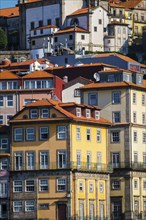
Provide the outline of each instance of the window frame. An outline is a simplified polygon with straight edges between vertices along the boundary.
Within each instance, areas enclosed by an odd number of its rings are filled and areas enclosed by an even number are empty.
[[[67,184],[66,186],[67,183],[66,178],[65,178],[59,177],[61,178],[57,178],[57,192],[62,192],[67,190]],[[62,182],[63,183],[60,182],[59,184],[59,181],[64,181],[64,183]],[[61,188],[60,189],[60,187],[61,187]]]
[[[14,137],[14,142],[22,142],[24,139],[24,129],[21,127],[15,127],[13,131],[14,135],[14,136],[13,139]],[[19,133],[16,134],[17,129],[18,131],[22,131],[18,134]],[[19,136],[19,138],[16,137]]]
[[[120,131],[111,131],[111,143],[120,143]],[[118,134],[115,136],[114,138],[114,134]]]
[[[13,201],[13,211],[14,213],[18,212],[22,212],[23,210],[23,202],[20,200],[16,201]],[[19,203],[21,205],[19,205],[15,206],[17,205],[14,205]],[[16,211],[16,209],[17,209],[17,210]]]
[[[38,109],[30,109],[30,118],[33,119],[37,119],[39,114],[38,113]],[[34,111],[36,112],[33,112]]]
[[[59,125],[59,126],[57,126],[57,140],[66,140],[67,139],[67,126],[66,125]],[[61,129],[61,130],[60,129]],[[62,130],[63,129],[63,130]],[[61,136],[60,136],[61,135]],[[62,135],[63,135],[63,136]],[[62,137],[61,137],[62,136]]]
[[[35,181],[32,179],[28,179],[26,180],[25,181],[25,192],[31,193],[29,192],[35,192]],[[31,184],[31,180],[33,183],[34,184]],[[30,184],[27,183],[30,182]]]
[[[26,200],[25,203],[25,212],[30,212],[35,211],[35,201],[33,200]],[[33,204],[28,204],[30,205],[26,204],[30,202],[33,202]]]
[[[45,178],[41,179],[43,178],[39,179],[39,192],[43,193],[44,192],[48,192],[49,190],[48,181],[49,180]],[[46,187],[45,191],[44,189],[43,191],[41,187]],[[40,182],[42,181],[46,181],[46,184]]]
[[[36,134],[35,127],[27,127],[26,130],[26,136],[25,134],[26,137],[25,138],[27,142],[35,141],[36,139]],[[29,132],[29,130],[32,130],[32,132]]]
[[[18,193],[22,192],[23,191],[23,187],[22,180],[14,180],[13,183],[13,192]],[[21,184],[17,184],[16,186],[16,182],[19,182]],[[17,191],[16,189],[17,187]]]
[[[113,91],[112,94],[112,104],[120,104],[121,102],[121,92],[119,91]]]
[[[42,141],[50,139],[49,138],[49,130],[48,126],[44,126],[42,127],[43,126],[39,127],[39,140]],[[42,132],[42,129],[46,129],[46,131],[44,132]],[[48,135],[46,137],[42,137],[42,135]]]

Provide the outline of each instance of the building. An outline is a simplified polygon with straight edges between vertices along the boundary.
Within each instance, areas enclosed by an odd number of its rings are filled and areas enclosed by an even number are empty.
[[[9,195],[9,173],[10,155],[10,136],[9,127],[7,126],[0,126],[0,218],[1,220],[5,220],[9,219]]]
[[[19,46],[19,7],[13,7],[11,8],[6,8],[0,9],[0,28],[2,28],[5,32],[7,36],[8,42],[7,49],[10,50],[18,50]]]
[[[118,220],[145,219],[146,207],[146,193],[145,189],[146,179],[146,129],[146,90],[145,83],[143,79],[143,73],[128,70],[116,69],[107,70],[98,72],[98,76],[99,82],[86,85],[86,86],[81,87],[81,97],[82,103],[86,104],[97,105],[102,108],[101,115],[107,119],[112,121],[112,126],[108,130],[109,162],[111,162],[114,169],[114,171],[111,175],[111,211],[113,218]]]
[[[11,219],[59,219],[81,219],[90,217],[93,219],[98,217],[102,219],[110,219],[109,180],[109,174],[112,170],[108,163],[107,132],[107,128],[111,123],[100,116],[100,109],[97,107],[72,103],[63,103],[51,100],[44,99],[30,104],[29,104],[14,116],[10,122],[12,139],[11,152],[11,172],[10,187]]]

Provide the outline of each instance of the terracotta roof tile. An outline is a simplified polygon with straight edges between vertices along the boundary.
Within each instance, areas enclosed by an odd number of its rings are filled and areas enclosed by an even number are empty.
[[[73,32],[77,32],[90,33],[88,31],[84,29],[79,27],[74,27],[76,28],[73,27],[71,28],[62,29],[54,33],[54,35],[62,34],[67,33]]]
[[[3,71],[1,71],[0,74],[0,80],[14,79],[18,79],[19,77],[15,74],[7,70]]]
[[[23,75],[23,79],[36,78],[53,78],[54,76],[53,75],[49,73],[44,71],[38,70],[39,71],[35,71],[31,73],[24,76]]]
[[[110,7],[111,7],[124,8],[124,6],[122,5],[120,5],[116,3],[110,3]]]
[[[141,0],[127,0],[129,1],[122,2],[119,4],[125,7],[126,8],[134,8],[141,2],[143,1]]]
[[[129,87],[131,86],[136,87],[142,89],[146,89],[146,88],[145,86],[141,86],[133,83],[122,81],[124,82],[113,82],[109,83],[111,82],[107,83],[95,83],[89,84],[81,87],[79,88],[83,90],[86,89],[84,90],[89,89],[100,89],[104,88],[102,89],[110,88],[119,87],[117,88],[122,87]]]
[[[15,17],[19,16],[19,7],[14,7],[10,8],[6,8],[0,9],[0,17],[6,17],[10,18],[11,17]]]
[[[44,99],[40,100],[39,100],[30,104],[25,105],[28,107],[46,106],[50,106],[58,104],[58,101],[54,100]]]
[[[37,30],[51,28],[59,28],[55,25],[48,25],[46,26],[39,27],[32,29],[30,30]]]
[[[67,16],[72,16],[76,15],[85,14],[89,12],[89,8],[81,8],[83,9],[79,9],[72,13],[73,14],[71,14]]]

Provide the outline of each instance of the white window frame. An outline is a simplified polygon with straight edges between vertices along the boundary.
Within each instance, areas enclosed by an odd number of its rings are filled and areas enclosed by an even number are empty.
[[[40,140],[47,140],[49,137],[49,128],[47,127],[39,127],[40,135]],[[43,136],[44,134],[44,138]]]
[[[13,204],[13,212],[22,212],[23,210],[23,202],[21,201],[14,201]]]
[[[39,179],[39,192],[48,192],[48,179]]]
[[[57,191],[61,192],[59,191],[63,192],[61,191],[66,191],[66,186],[67,188],[66,183],[66,178],[58,178],[57,181]]]
[[[19,192],[17,193],[22,192],[23,189],[22,182],[21,180],[14,180],[13,183],[13,192]]]
[[[81,166],[81,151],[77,151],[76,154],[76,156],[77,160],[76,158],[77,162],[77,167],[80,168]]]
[[[14,140],[15,142],[19,142],[23,141],[23,128],[14,128]]]
[[[137,99],[136,92],[134,92],[132,98],[133,105],[134,104],[138,103],[137,102]]]
[[[96,131],[96,139],[99,144],[101,141],[101,129],[98,128]]]
[[[77,117],[81,117],[81,108],[76,108],[76,115]]]
[[[61,150],[59,151],[58,152],[58,168],[66,168],[67,166],[67,152],[65,150]]]
[[[115,91],[113,92],[112,93],[112,104],[120,104],[121,102],[121,92],[119,91]]]
[[[138,189],[138,180],[134,179],[134,189]]]
[[[86,118],[91,118],[91,110],[90,109],[86,109]]]
[[[45,109],[41,109],[41,118],[49,118],[49,109],[47,108],[43,108]]]
[[[22,170],[23,166],[23,153],[21,152],[14,152],[14,162],[15,170]]]
[[[27,179],[29,180],[25,180],[25,192],[35,192],[35,181],[31,179]]]
[[[82,192],[84,191],[83,181],[79,181],[79,191]]]
[[[91,141],[91,130],[92,129],[88,128],[86,130],[86,139],[87,141]]]
[[[38,109],[30,109],[30,118],[33,119],[37,119],[38,117]]]
[[[120,131],[111,131],[111,142],[114,143],[119,143],[120,141]]]
[[[35,141],[35,128],[33,127],[30,127],[26,128],[26,141]]]
[[[119,190],[120,188],[120,180],[113,180],[112,183],[112,189],[115,190]]]
[[[27,170],[34,170],[35,166],[35,152],[33,152],[29,151],[31,152],[26,152],[26,162]]]
[[[137,112],[133,112],[133,123],[137,123]]]
[[[40,169],[48,169],[48,152],[47,151],[44,151],[40,152]]]
[[[14,105],[14,98],[12,94],[8,94],[7,97],[7,107],[13,107]],[[11,98],[10,99],[10,97],[11,97]]]
[[[4,107],[4,96],[2,95],[0,95],[0,108]]]
[[[95,119],[98,120],[100,119],[100,111],[96,110],[95,111]]]
[[[34,200],[28,200],[26,201],[25,202],[25,212],[30,212],[35,211],[35,204]]]
[[[67,127],[64,125],[60,126],[57,126],[57,139],[60,140],[65,140],[67,137]]]
[[[92,193],[94,192],[94,183],[90,181],[89,184],[89,192]]]
[[[81,140],[81,127],[80,126],[76,126],[76,140]]]
[[[3,198],[7,197],[8,193],[8,181],[6,180],[0,180],[0,198]]]
[[[99,189],[100,193],[103,193],[104,191],[104,186],[103,182],[100,182],[99,185]]]
[[[133,131],[133,141],[136,142],[138,141],[138,138],[137,131]]]
[[[8,138],[2,138],[1,141],[0,149],[8,149]]]
[[[8,168],[8,159],[4,159],[0,160],[0,170],[7,170]]]

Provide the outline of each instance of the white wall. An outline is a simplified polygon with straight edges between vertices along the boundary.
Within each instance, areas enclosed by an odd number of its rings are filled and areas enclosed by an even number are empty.
[[[80,83],[77,83],[67,88],[62,91],[62,102],[66,102],[64,103],[69,102],[75,102],[80,104],[80,97],[75,97],[74,94],[74,90],[84,85]]]

